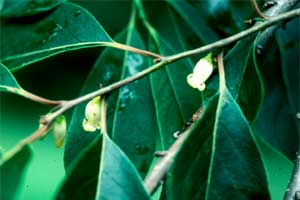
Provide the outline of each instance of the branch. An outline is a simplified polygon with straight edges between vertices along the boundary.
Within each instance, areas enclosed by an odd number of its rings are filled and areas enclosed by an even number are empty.
[[[55,118],[63,113],[67,110],[83,102],[91,99],[97,96],[101,96],[130,83],[139,79],[140,79],[149,74],[160,69],[168,64],[172,63],[178,60],[194,55],[210,51],[217,48],[221,48],[239,40],[259,31],[264,29],[277,23],[283,21],[293,18],[300,15],[300,9],[295,10],[284,13],[265,21],[246,30],[234,35],[224,39],[220,40],[199,48],[192,50],[187,51],[173,55],[162,58],[160,62],[134,75],[127,78],[114,83],[110,85],[85,95],[69,101],[65,101],[60,108],[56,111],[52,113],[45,118],[45,123],[50,125]]]
[[[284,200],[299,200],[300,198],[300,150],[295,161],[295,165],[293,171],[292,176],[287,189],[285,193]]]
[[[202,116],[203,111],[203,107],[201,106],[198,111],[194,114],[192,120],[192,124],[186,128],[186,130],[182,133],[179,136],[176,140],[171,146],[168,151],[164,152],[163,156],[154,166],[150,172],[147,176],[144,181],[144,185],[147,190],[150,194],[153,194],[163,178],[165,177],[168,171],[176,156],[183,144],[186,140],[188,137],[190,133],[194,128],[194,122],[201,118]]]
[[[246,30],[229,37],[220,40],[199,48],[192,50],[187,51],[173,55],[164,57],[160,56],[156,57],[161,61],[134,75],[127,78],[114,83],[105,87],[72,100],[64,101],[57,101],[60,102],[55,111],[44,116],[40,119],[40,123],[44,125],[48,129],[51,125],[55,119],[57,117],[62,114],[69,109],[81,103],[89,100],[94,98],[94,97],[103,95],[109,93],[114,90],[119,88],[132,82],[142,78],[153,72],[158,70],[167,65],[184,58],[206,52],[211,51],[217,48],[221,48],[226,46],[237,41],[257,32],[262,30],[275,24],[283,21],[288,20],[300,15],[300,9],[295,9],[297,10],[290,11],[268,19],[260,24],[254,26]],[[39,129],[33,134],[27,138],[20,142],[17,146],[24,146],[24,144],[28,144],[43,136]],[[45,130],[42,132],[46,132]]]
[[[276,16],[280,14],[288,11],[292,9],[296,4],[300,2],[300,0],[277,0],[276,3],[276,5],[271,7],[265,13],[265,15],[270,16]],[[273,34],[279,26],[280,25],[275,25],[277,26],[273,26],[263,31],[260,36],[257,46],[259,46],[262,48],[264,48],[269,40],[273,35]],[[257,24],[261,23],[262,22],[257,22]]]
[[[263,14],[265,13],[262,13],[258,5],[256,0],[251,0],[252,5],[258,15],[259,16],[264,19],[268,19],[269,17],[265,15]]]

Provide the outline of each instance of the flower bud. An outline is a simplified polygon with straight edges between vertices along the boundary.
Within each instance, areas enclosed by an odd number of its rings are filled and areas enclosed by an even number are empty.
[[[205,86],[205,81],[209,78],[213,71],[214,67],[213,68],[212,54],[210,53],[205,57],[199,60],[196,65],[193,71],[193,73],[188,75],[187,77],[187,81],[188,83],[191,87],[199,89],[201,91],[205,90],[206,84]]]
[[[55,120],[52,126],[52,130],[55,144],[57,148],[59,148],[63,146],[65,137],[67,130],[67,125],[65,117],[63,115],[59,115]]]
[[[85,118],[83,121],[82,125],[84,130],[88,132],[93,132],[101,128],[101,100],[100,96],[93,98],[86,106],[85,111]]]

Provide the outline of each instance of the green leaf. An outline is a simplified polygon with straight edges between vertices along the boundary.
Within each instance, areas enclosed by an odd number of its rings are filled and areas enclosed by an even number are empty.
[[[101,83],[104,87],[105,86],[120,80],[122,68],[124,53],[123,51],[117,50],[112,48],[108,48],[103,51],[101,55],[96,62],[91,71],[82,89],[81,94],[82,95],[93,91],[99,89]],[[85,114],[85,110],[86,102],[77,106],[74,111],[68,129],[65,147],[64,158],[64,164],[67,171],[70,164],[75,158],[81,150],[85,148],[99,133],[97,130],[95,133],[88,133],[83,130],[82,126],[82,122],[84,118]],[[116,104],[118,96],[118,90],[110,94],[107,98],[107,132],[111,134],[112,130],[112,126]],[[120,42],[125,43],[127,31],[126,29],[117,36],[116,36],[115,40]]]
[[[205,2],[203,0],[202,4],[207,4],[207,14],[206,19],[215,31],[223,35],[229,36],[246,29],[249,27],[245,22],[245,21],[253,18],[256,14],[250,2],[246,1],[226,0],[213,0]],[[200,11],[198,3],[197,2],[194,6]]]
[[[197,110],[200,106],[201,102],[201,97],[199,92],[188,85],[186,79],[187,75],[192,72],[193,66],[190,60],[189,61],[183,60],[170,65],[150,75],[153,95],[154,100],[156,109],[157,121],[159,128],[159,133],[158,138],[160,144],[157,144],[157,148],[161,150],[166,150],[174,141],[173,137],[173,133],[180,130],[184,127],[185,123],[189,121],[191,117]],[[171,54],[175,52],[166,41],[157,34],[158,39],[159,37],[158,52],[161,54]]]
[[[206,183],[208,175],[209,164],[211,153],[212,139],[211,135],[212,135],[218,99],[218,95],[216,95],[208,104],[200,120],[196,123],[188,137],[184,143],[175,159],[174,163],[168,173],[167,178],[167,193],[168,199],[204,199]]]
[[[0,13],[0,17],[5,18],[10,18],[25,17],[32,16],[45,12],[49,11],[53,9],[63,2],[65,1],[63,0],[14,0],[6,0],[2,9]]]
[[[26,169],[31,157],[32,153],[32,152],[29,146],[25,146],[13,155],[6,155],[5,152],[0,162],[0,175],[1,195],[1,199],[6,200],[8,200],[16,198],[17,191],[20,186],[21,186],[23,177],[25,176]]]
[[[201,6],[200,10],[196,10],[191,4],[185,1],[175,1],[169,0],[168,2],[181,16],[185,21],[198,36],[203,43],[206,44],[217,40],[220,38],[211,28],[207,22],[204,17],[204,13],[206,12],[207,8],[206,6],[201,4]]]
[[[226,69],[225,73],[226,77],[226,85],[228,89],[231,94],[237,101],[247,119],[251,122],[255,119],[262,101],[263,95],[263,85],[261,76],[257,65],[256,58],[256,40],[254,41],[254,37],[249,37],[238,42],[226,55],[224,59],[224,64]],[[207,87],[203,94],[204,106],[208,100],[218,91],[218,87],[219,77],[215,75],[208,82]]]
[[[134,165],[116,144],[106,135],[103,136],[103,141],[101,159],[98,181],[97,192],[96,199],[102,200],[103,199],[115,199],[130,200],[134,199],[145,200],[150,198],[145,189],[142,181]]]
[[[216,199],[221,196],[226,199],[264,199],[268,198],[267,185],[261,158],[255,142],[255,138],[247,121],[239,107],[225,87],[221,93],[218,105],[214,127],[212,152],[206,190],[206,199]]]
[[[0,63],[0,91],[3,92],[9,92],[16,93],[22,89],[18,83],[15,78],[10,72],[4,65]]]
[[[69,167],[66,177],[61,186],[56,196],[56,200],[72,199],[76,200],[85,199],[94,199],[96,193],[97,181],[97,175],[98,177],[100,159],[102,144],[102,136],[98,137],[83,150],[77,154],[76,158]]]
[[[263,159],[263,161],[265,169],[268,182],[268,186],[272,200],[282,200],[284,194],[292,172],[293,168],[293,163],[283,155],[269,145],[258,136],[256,134],[256,141]]]
[[[240,88],[244,78],[245,73],[247,66],[248,60],[251,54],[253,45],[254,37],[249,37],[240,41],[228,52],[224,58],[224,66],[226,70],[225,72],[226,80],[226,85],[229,91],[234,98],[237,98],[239,91]],[[215,76],[210,79],[212,80],[208,80],[207,88],[203,93],[205,101],[209,101],[210,97],[217,93],[219,86],[219,78],[216,74]]]
[[[112,42],[112,40],[98,22],[84,9],[72,3],[63,3],[52,12],[44,16],[40,16],[33,19],[31,18],[24,18],[20,21],[17,20],[1,21],[1,27],[0,34],[6,37],[1,37],[0,56],[1,61],[11,70],[16,70],[43,59],[67,51],[93,47],[102,46],[106,43]]]
[[[237,101],[249,123],[252,123],[255,119],[258,113],[260,107],[262,103],[264,94],[263,85],[263,81],[259,71],[259,69],[257,65],[256,55],[256,51],[257,41],[259,37],[260,36],[257,36],[255,41],[251,47],[248,58],[246,62],[246,68],[244,74],[243,79],[240,84],[240,87],[238,93]]]
[[[261,53],[256,56],[259,69],[263,78],[265,95],[259,112],[256,119],[253,124],[253,130],[274,148],[278,150],[291,159],[294,159],[298,146],[298,132],[295,119],[295,115],[291,113],[291,108],[288,101],[288,97],[284,87],[283,76],[281,69],[280,54],[278,47],[274,38],[271,38]],[[270,66],[272,67],[265,67]]]
[[[244,115],[232,96],[223,84],[220,89],[220,95],[216,111],[215,110],[214,97],[209,103],[203,117],[193,130],[181,149],[168,177],[169,185],[168,192],[172,199],[218,199],[221,197],[225,199],[268,199],[268,194],[264,167],[256,143],[255,137]]]
[[[151,90],[149,76],[148,76],[120,88],[114,116],[112,132],[112,138],[131,160],[135,165],[142,176],[146,175],[152,159],[155,147],[155,136],[158,131],[156,119],[156,115]],[[125,54],[122,71],[121,79],[131,76],[148,67],[147,58],[141,56],[127,51]],[[144,44],[141,37],[134,26],[129,26],[126,45],[127,44],[144,50]]]
[[[300,53],[300,43],[299,45],[300,37],[300,32],[298,28],[294,28],[299,25],[299,19],[297,18],[286,25],[286,29],[280,29],[276,33],[276,38],[278,42],[281,59],[281,65],[284,83],[286,89],[291,110],[293,117],[292,117],[295,121],[298,120],[296,116],[300,111],[300,84],[299,80],[300,68],[299,69],[300,63],[299,57]],[[298,130],[300,130],[300,126],[297,122]]]

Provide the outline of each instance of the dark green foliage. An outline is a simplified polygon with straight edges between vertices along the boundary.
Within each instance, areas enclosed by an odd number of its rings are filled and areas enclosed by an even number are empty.
[[[48,173],[47,178],[56,171],[52,168],[64,165],[66,175],[55,183],[43,179],[37,184],[52,188],[58,184],[55,194],[43,192],[31,186],[38,183],[26,182],[27,189],[22,181],[31,152],[28,146],[1,163],[1,199],[8,200],[19,197],[23,199],[80,199],[121,199],[160,200],[203,199],[207,200],[226,199],[281,199],[292,170],[292,163],[299,144],[299,18],[286,23],[284,27],[280,27],[263,48],[259,49],[261,33],[252,35],[228,46],[212,52],[214,56],[223,51],[226,83],[220,82],[218,66],[206,82],[206,89],[202,92],[189,86],[186,77],[192,72],[197,61],[206,55],[201,54],[179,60],[143,78],[105,95],[107,106],[106,115],[107,135],[100,130],[90,133],[84,131],[82,126],[87,102],[77,105],[67,118],[69,122],[64,152],[64,160],[60,159],[54,167],[41,162],[40,171],[29,173],[28,179],[36,173]],[[2,5],[0,0],[0,101],[0,106],[6,105],[5,101],[14,100],[11,105],[19,104],[20,100],[7,92],[23,95],[21,85],[33,91],[40,91],[51,99],[58,98],[53,91],[75,98],[89,93],[136,74],[154,64],[153,58],[104,46],[113,45],[114,41],[165,56],[175,54],[219,40],[251,27],[243,21],[257,16],[250,2],[233,0],[185,1],[172,0],[164,1],[78,1],[66,2],[62,0],[8,0]],[[184,129],[202,104],[205,110],[198,121],[192,123],[191,131],[181,147],[166,177],[154,196],[150,197],[143,185],[143,180],[158,159],[153,157],[154,152],[168,149],[174,142],[173,134]],[[0,112],[0,146],[11,147],[21,139],[15,132],[22,132],[22,125],[15,124],[13,119],[9,126],[5,115]],[[47,144],[42,142],[32,145],[37,152]],[[38,116],[46,113],[39,113],[30,127],[37,128]],[[43,77],[34,82],[36,77],[27,77],[28,73]],[[21,106],[9,106],[12,114]],[[3,137],[9,129],[11,136]],[[58,77],[61,83],[52,84]],[[58,159],[49,155],[49,161]],[[0,158],[6,158],[5,151]],[[24,113],[24,118],[32,113]]]
[[[12,156],[10,156],[8,160],[5,154],[4,154],[0,160],[0,179],[1,191],[0,196],[1,194],[1,199],[5,200],[9,200],[13,199],[17,197],[17,192],[19,189],[18,187],[22,185],[22,181],[24,176],[25,176],[27,166],[30,160],[32,153],[30,147],[26,145]]]

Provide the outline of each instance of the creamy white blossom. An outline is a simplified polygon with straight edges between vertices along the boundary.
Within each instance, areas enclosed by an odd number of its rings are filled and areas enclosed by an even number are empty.
[[[85,118],[83,121],[82,125],[84,130],[88,132],[93,132],[101,128],[101,100],[100,96],[93,98],[86,106],[85,111]]]
[[[206,56],[206,57],[199,60],[196,65],[193,71],[193,73],[188,75],[187,77],[187,81],[188,83],[191,87],[199,89],[201,91],[205,90],[206,84],[205,86],[205,81],[209,78],[212,73],[214,68],[213,65],[212,59],[212,55],[211,53]]]
[[[52,126],[52,130],[55,144],[57,148],[59,148],[63,146],[65,137],[67,130],[67,125],[65,117],[62,115],[56,118]]]

